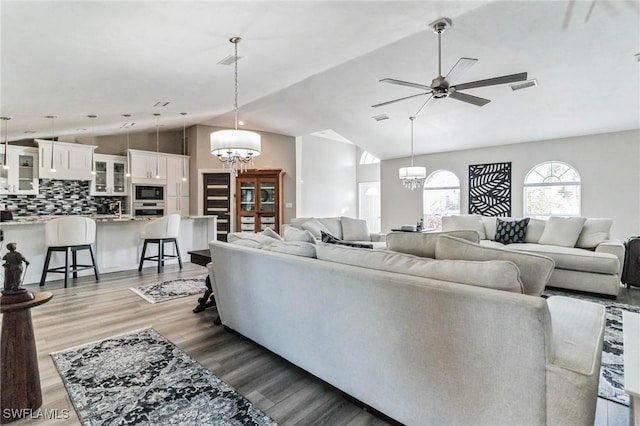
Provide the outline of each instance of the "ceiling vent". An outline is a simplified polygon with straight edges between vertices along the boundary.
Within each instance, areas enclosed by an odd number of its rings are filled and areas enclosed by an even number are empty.
[[[152,106],[155,107],[166,107],[166,106],[171,103],[168,101],[158,101]]]
[[[133,122],[125,122],[120,128],[126,129],[124,128],[130,128],[132,127],[137,123]]]
[[[536,79],[530,79],[532,80],[527,80],[523,82],[514,83],[509,85],[513,91],[515,91],[531,87],[537,87],[538,83]]]
[[[389,119],[389,116],[385,114],[382,114],[371,117],[376,121],[381,121]]]
[[[242,56],[237,57],[237,60],[235,55],[228,55],[228,56],[218,62],[217,65],[231,65],[233,64],[238,60],[242,58]]]

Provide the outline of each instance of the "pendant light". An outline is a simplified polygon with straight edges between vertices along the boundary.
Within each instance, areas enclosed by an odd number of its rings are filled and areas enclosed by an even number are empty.
[[[421,187],[426,177],[426,167],[414,166],[413,142],[414,140],[414,124],[415,117],[409,117],[411,124],[411,167],[403,167],[399,169],[399,177],[402,181],[405,188],[412,190]]]
[[[4,149],[3,163],[2,167],[5,171],[9,169],[9,165],[7,164],[8,150],[8,132],[7,128],[8,122],[11,118],[10,117],[6,117],[2,116],[4,117],[0,117],[0,120],[3,120],[4,130],[4,145],[5,151]]]
[[[52,142],[51,147],[51,156],[50,173],[56,173],[56,170],[54,164],[54,157],[55,135],[55,131],[54,122],[57,117],[52,115],[49,115],[44,118],[51,119],[52,134],[51,138]]]
[[[92,143],[94,143],[94,133],[93,120],[97,118],[97,116],[92,114],[88,115],[87,114],[87,118],[91,119],[90,134],[92,139]],[[91,160],[91,175],[95,175],[96,173],[95,168],[94,153],[95,149],[92,149]]]
[[[238,168],[243,171],[247,163],[253,164],[253,158],[260,155],[261,145],[261,139],[259,133],[243,130],[238,130],[238,44],[242,39],[239,37],[233,37],[229,41],[234,44],[235,54],[235,72],[234,101],[235,127],[234,129],[215,131],[210,134],[210,146],[212,154],[216,156],[223,164],[229,164],[231,170],[234,175],[238,177]]]
[[[181,112],[183,113],[179,113],[183,116],[183,136],[182,140],[183,142],[182,153],[183,157],[182,172],[182,181],[185,182],[187,181],[186,170],[186,145],[186,117],[187,113],[185,112]]]
[[[156,169],[155,178],[158,179],[160,178],[159,167],[159,121],[160,113],[156,113],[152,114],[156,117],[156,155],[157,153],[156,160]]]
[[[132,115],[128,114],[123,114],[123,117],[125,117],[127,121],[127,123],[125,123],[126,129],[127,149],[127,158],[129,153],[130,145],[130,136],[129,131],[130,125],[128,121],[130,116]],[[125,176],[128,178],[131,176],[130,169],[130,161],[128,157],[127,159],[127,168]]]

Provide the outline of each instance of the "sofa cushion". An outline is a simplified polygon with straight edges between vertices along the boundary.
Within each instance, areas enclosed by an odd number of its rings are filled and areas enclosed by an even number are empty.
[[[471,261],[437,260],[384,250],[366,250],[347,247],[327,245],[321,245],[316,248],[318,259],[367,268],[459,283],[478,286],[519,293],[523,293],[523,287],[519,277],[519,270],[512,262],[504,261],[485,261],[479,262]]]
[[[496,229],[497,223],[497,218],[493,216],[481,216],[481,220],[483,224],[485,233],[485,239],[490,240],[495,240]],[[504,219],[509,219],[505,217]]]
[[[587,218],[584,224],[575,246],[581,248],[594,248],[610,238],[610,231],[613,222],[612,219]]]
[[[452,216],[442,216],[442,231],[473,230],[477,231],[481,240],[486,239],[485,228],[480,215],[454,215]]]
[[[325,225],[315,218],[311,218],[303,222],[300,226],[302,229],[309,231],[317,240],[322,238],[321,232],[324,232],[330,234],[331,232]]]
[[[436,259],[447,259],[470,260],[482,261],[487,260],[506,260],[511,261],[517,265],[520,271],[520,278],[523,284],[524,289],[524,293],[529,295],[540,296],[546,285],[554,269],[554,262],[551,258],[540,255],[497,248],[487,247],[465,240],[446,235],[442,235],[438,237],[436,245]]]
[[[373,245],[370,243],[359,243],[348,241],[344,241],[334,237],[330,234],[328,234],[321,230],[321,239],[323,243],[340,245],[361,248],[368,249],[372,249]]]
[[[227,242],[231,243],[235,243],[239,240],[251,240],[261,244],[269,244],[277,240],[273,238],[262,234],[263,233],[239,232],[233,232],[227,234]]]
[[[351,218],[349,217],[342,217],[340,218],[342,229],[342,239],[348,241],[370,241],[371,239],[367,223],[365,220]]]
[[[497,224],[496,228],[495,241],[508,244],[523,242],[526,234],[528,224],[530,219],[529,218],[519,219],[512,219],[508,220],[500,218],[496,218]]]
[[[284,241],[300,241],[312,243],[315,243],[316,241],[313,235],[310,231],[299,229],[289,225],[285,225],[283,229],[283,233]]]
[[[258,249],[262,249],[266,244],[253,239],[236,239],[232,241],[227,241],[231,244]]]
[[[546,223],[546,220],[541,219],[531,218],[527,226],[527,230],[525,236],[524,242],[529,243],[538,243],[541,236],[544,231]]]
[[[555,263],[555,268],[606,274],[617,274],[620,267],[620,262],[617,256],[607,253],[601,253],[579,248],[554,246],[550,245],[523,243],[509,245],[504,247],[504,249],[543,255],[552,258]]]
[[[272,243],[261,247],[265,250],[288,254],[293,255],[314,258],[316,257],[316,253],[315,244],[307,242],[299,241],[275,241]]]
[[[435,254],[436,242],[439,235],[450,235],[477,243],[479,242],[479,236],[477,232],[472,230],[459,230],[461,231],[419,233],[415,232],[393,232],[387,235],[386,240],[387,249],[394,251],[424,257],[435,259]]]
[[[278,241],[282,241],[282,237],[278,234],[271,228],[267,227],[267,229],[266,227],[262,233],[262,234],[268,237],[270,237]]]
[[[344,239],[343,234],[341,221],[341,217],[328,217],[326,218],[318,218],[317,220],[325,226],[328,230],[330,234],[339,239]]]
[[[573,247],[575,246],[586,219],[582,217],[550,217],[547,221],[545,228],[538,242],[539,244],[552,245],[567,247]]]

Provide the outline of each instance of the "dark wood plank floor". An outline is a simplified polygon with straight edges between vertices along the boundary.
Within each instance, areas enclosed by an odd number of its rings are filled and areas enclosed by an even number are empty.
[[[65,388],[51,360],[50,353],[141,328],[151,326],[253,402],[281,425],[384,425],[388,424],[345,399],[339,391],[245,338],[225,332],[222,327],[213,325],[216,314],[215,308],[198,314],[191,312],[197,303],[198,295],[156,304],[148,303],[127,288],[179,277],[188,277],[206,273],[205,268],[186,262],[182,270],[173,265],[166,266],[163,273],[158,274],[154,268],[146,268],[141,272],[127,271],[102,275],[98,284],[89,277],[81,277],[65,290],[61,281],[49,282],[43,289],[54,293],[53,301],[32,310],[43,394],[43,409],[59,413],[68,410],[69,419],[26,419],[13,423],[18,425],[33,424],[79,424]],[[596,425],[629,425],[629,408],[599,398]],[[630,290],[622,289],[618,302],[640,306],[640,288]],[[33,291],[43,290],[37,286],[28,286]]]

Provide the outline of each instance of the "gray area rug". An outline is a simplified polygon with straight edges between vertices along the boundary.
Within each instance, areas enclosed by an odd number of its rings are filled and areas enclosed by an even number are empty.
[[[142,297],[150,303],[156,303],[197,294],[203,294],[206,288],[205,281],[206,275],[189,278],[183,278],[131,288],[131,290]]]
[[[602,398],[628,406],[630,402],[629,396],[624,390],[623,334],[622,311],[624,310],[636,313],[640,313],[640,307],[618,303],[611,300],[601,299],[584,295],[565,292],[554,290],[546,290],[542,296],[548,296],[559,295],[586,300],[603,305],[606,311],[606,325],[603,346],[603,350],[598,394]]]
[[[52,354],[53,360],[62,378],[82,425],[127,425],[131,424],[150,425],[255,425],[273,426],[277,424],[245,398],[153,329],[149,328]]]

